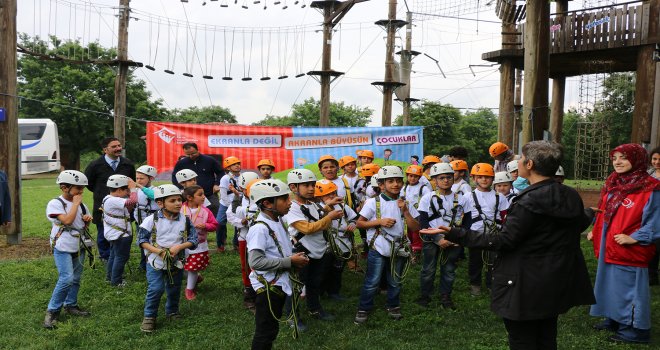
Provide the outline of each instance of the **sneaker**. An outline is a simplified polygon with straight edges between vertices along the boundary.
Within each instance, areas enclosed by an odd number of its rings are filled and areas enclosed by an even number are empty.
[[[452,310],[456,310],[456,308],[449,294],[442,294],[441,297],[441,301],[440,301],[443,308]]]
[[[170,321],[174,321],[178,320],[182,318],[181,314],[177,312],[173,312],[175,313],[170,313],[166,315],[167,320]]]
[[[47,311],[45,317],[43,325],[44,328],[48,329],[52,329],[56,328],[58,313]]]
[[[197,295],[196,291],[192,289],[187,289],[186,287],[185,292],[185,296],[187,300],[195,300]]]
[[[301,320],[298,320],[297,323],[298,332],[306,332],[308,328],[307,327]],[[293,329],[294,327],[294,321],[291,319],[287,321],[288,326]]]
[[[592,328],[598,331],[606,331],[615,332],[617,331],[619,327],[618,323],[611,322],[607,319],[606,319],[601,322],[592,326]]]
[[[426,297],[419,297],[415,302],[420,306],[424,308],[428,308],[429,307],[430,299]]]
[[[359,325],[360,324],[364,324],[368,319],[369,314],[367,311],[363,311],[359,310],[356,315],[354,319],[354,323]]]
[[[75,316],[79,316],[86,317],[91,315],[91,313],[87,311],[85,311],[81,309],[77,305],[75,306],[66,306],[64,307],[64,311],[69,314]]]
[[[624,344],[647,344],[651,341],[647,340],[633,340],[624,338],[617,334],[616,334],[609,337],[608,336],[608,341],[615,343]]]
[[[335,320],[335,316],[324,311],[325,310],[320,310],[318,311],[309,313],[312,318],[323,321],[333,321]]]
[[[122,280],[121,282],[115,285],[111,285],[114,287],[122,288],[127,287],[128,284],[126,280]]]
[[[473,296],[480,296],[481,294],[481,287],[479,286],[474,285],[470,285],[470,294]]]
[[[401,308],[399,307],[393,307],[391,308],[387,308],[387,311],[390,318],[394,320],[400,320],[404,317],[403,316],[401,313]]]
[[[154,317],[144,317],[140,328],[142,332],[150,333],[154,331],[156,327],[156,318]]]

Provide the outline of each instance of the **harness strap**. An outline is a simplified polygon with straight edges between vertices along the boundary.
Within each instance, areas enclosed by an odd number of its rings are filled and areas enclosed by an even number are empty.
[[[477,210],[479,215],[477,219],[473,220],[473,222],[478,222],[483,220],[485,222],[490,221],[483,212],[480,203],[479,203],[475,192],[476,190],[472,191],[472,196],[474,203],[475,207]],[[495,228],[499,230],[498,224],[501,224],[501,220],[498,220],[497,217],[499,206],[500,195],[497,192],[495,195],[495,204],[493,218],[492,223],[494,224]],[[486,225],[484,225],[484,232],[487,230]]]
[[[280,255],[283,259],[285,256],[282,247],[274,231],[266,222],[258,220],[260,221],[255,221],[253,225],[262,224],[268,229],[268,233],[272,240],[273,240]],[[282,270],[277,270],[275,276],[272,281],[268,282],[263,275],[256,273],[256,270],[254,270],[257,277],[257,280],[265,286],[271,291],[272,291],[271,287],[277,282],[283,273]]]
[[[354,204],[350,187],[346,178],[342,176],[341,178],[343,183],[344,183],[344,188],[346,193],[345,202],[348,205],[352,208],[354,207]]]
[[[105,202],[108,198],[105,198],[102,202],[102,204],[100,208],[99,208],[102,213],[103,217],[103,222],[112,228],[118,231],[122,232],[122,233],[119,238],[121,238],[125,236],[130,236],[131,234],[128,230],[130,224],[129,223],[129,217],[125,216],[116,215],[108,213],[104,210],[104,206]],[[110,216],[108,217],[119,219],[123,219],[124,222],[126,227],[124,228],[115,225],[110,223],[106,220],[105,221],[105,216]]]

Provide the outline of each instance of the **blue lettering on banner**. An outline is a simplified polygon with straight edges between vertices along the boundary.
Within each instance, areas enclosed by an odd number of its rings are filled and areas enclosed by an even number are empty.
[[[281,146],[281,135],[208,135],[208,146],[217,148],[228,147],[246,148],[279,147]]]

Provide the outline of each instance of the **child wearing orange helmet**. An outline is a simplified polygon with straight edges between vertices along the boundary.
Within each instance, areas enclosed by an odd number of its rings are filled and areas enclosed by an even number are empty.
[[[492,189],[495,176],[494,168],[489,164],[485,163],[477,163],[472,168],[470,174],[473,177],[476,187],[468,196],[469,202],[472,209],[471,214],[472,223],[471,230],[476,231],[482,231],[492,235],[500,231],[509,205],[506,197]],[[490,289],[492,266],[495,256],[491,252],[476,248],[469,248],[469,275],[470,291],[473,296],[481,295],[482,274],[484,263],[487,267],[486,278],[486,286]]]
[[[434,155],[426,155],[422,160],[423,176],[420,180],[421,184],[428,186],[433,190],[435,190],[435,186],[434,182],[431,182],[429,173],[432,166],[437,163],[441,163],[442,161],[440,158]]]
[[[223,160],[223,164],[226,174],[221,178],[219,188],[220,186],[220,205],[216,219],[219,225],[216,231],[217,252],[224,252],[227,238],[227,223],[226,210],[230,207],[235,195],[240,197],[240,193],[237,189],[237,182],[238,182],[241,170],[241,163],[240,159],[234,156],[229,156]],[[237,240],[234,245],[235,249],[237,248],[238,242]]]
[[[272,174],[273,171],[274,173],[275,167],[275,163],[270,159],[263,159],[258,162],[257,167],[258,170],[260,174],[261,179],[270,179]]]
[[[432,191],[430,186],[423,185],[420,180],[423,176],[423,170],[421,166],[415,165],[410,165],[405,172],[407,181],[402,190],[401,191],[401,196],[411,205],[418,209],[420,201],[423,196]],[[422,242],[417,231],[408,230],[408,238],[410,239],[413,252],[413,262],[416,262],[417,258],[420,254],[422,249]]]

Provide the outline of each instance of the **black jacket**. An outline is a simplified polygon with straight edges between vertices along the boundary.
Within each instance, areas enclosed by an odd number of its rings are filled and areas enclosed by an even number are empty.
[[[213,195],[213,185],[219,185],[221,179],[225,174],[218,161],[208,155],[200,154],[198,158],[193,162],[189,157],[184,157],[178,160],[172,172],[172,183],[181,188],[181,187],[176,180],[176,173],[181,170],[188,169],[195,171],[198,175],[196,184],[203,188],[206,196],[209,197]]]
[[[89,182],[87,188],[93,192],[94,203],[92,213],[93,211],[93,222],[96,224],[102,224],[101,212],[99,208],[104,197],[109,194],[109,190],[106,185],[108,179],[111,175],[118,174],[127,176],[134,180],[136,177],[135,166],[129,159],[122,157],[119,158],[119,163],[116,170],[113,171],[112,167],[105,161],[105,156],[101,156],[101,157],[91,162],[87,167],[84,172],[87,177]]]
[[[566,312],[573,306],[594,304],[595,300],[584,257],[580,246],[581,234],[590,224],[593,214],[590,209],[585,211],[580,197],[575,190],[550,179],[533,184],[521,192],[512,202],[501,233],[496,235],[487,235],[483,233],[457,228],[446,235],[446,239],[468,247],[484,248],[498,251],[498,257],[495,263],[492,276],[491,309],[496,315],[513,320],[532,320],[553,317]]]

